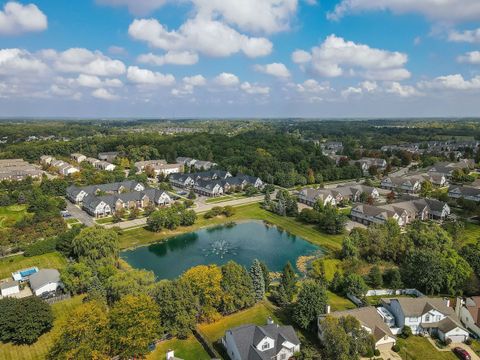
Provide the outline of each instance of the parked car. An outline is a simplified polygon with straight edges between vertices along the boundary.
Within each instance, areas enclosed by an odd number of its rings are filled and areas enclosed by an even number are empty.
[[[465,360],[471,360],[471,357],[469,353],[464,349],[460,347],[455,347],[453,350],[454,354],[460,359]]]

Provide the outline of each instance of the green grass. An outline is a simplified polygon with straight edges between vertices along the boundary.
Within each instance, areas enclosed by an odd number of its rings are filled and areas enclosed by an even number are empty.
[[[24,216],[27,212],[27,207],[24,205],[10,205],[12,206],[0,207],[0,228],[4,228],[12,226],[16,222]]]
[[[299,222],[294,218],[282,217],[262,209],[258,203],[235,207],[236,212],[231,218],[220,217],[206,220],[200,214],[197,221],[193,226],[179,228],[172,231],[168,230],[164,230],[158,233],[151,232],[144,228],[137,228],[129,230],[125,230],[120,237],[120,246],[122,249],[134,247],[160,241],[183,233],[190,232],[209,226],[221,224],[234,221],[249,220],[261,220],[266,221],[279,227],[314,244],[330,250],[337,250],[341,248],[341,243],[344,235],[330,235],[323,233],[316,229],[311,225],[305,225]]]
[[[338,259],[324,259],[325,272],[325,276],[328,281],[332,281],[334,276],[335,272],[339,271],[337,272],[343,273],[343,271],[340,265],[341,265],[342,261]]]
[[[327,290],[328,299],[328,303],[331,307],[331,311],[341,311],[346,310],[355,309],[357,306],[348,299],[340,296],[332,292],[328,291]]]
[[[467,222],[465,225],[465,229],[463,237],[465,243],[474,243],[478,240],[480,239],[480,225],[479,225],[472,223]]]
[[[210,358],[207,353],[193,335],[188,338],[184,340],[176,339],[176,338],[159,343],[156,348],[152,353],[147,356],[147,360],[163,360],[166,358],[166,354],[168,350],[174,350],[175,356],[181,358],[185,360],[209,360]]]
[[[198,326],[199,331],[212,343],[214,343],[223,337],[226,331],[227,330],[242,325],[250,324],[263,325],[267,324],[267,320],[270,316],[278,323],[278,319],[273,314],[272,309],[263,302],[257,304],[253,307],[225,317],[218,321],[210,324],[202,324]]]
[[[0,359],[5,360],[28,360],[45,359],[49,350],[61,332],[63,324],[70,314],[82,301],[83,296],[77,296],[70,299],[59,302],[52,305],[52,309],[54,314],[54,325],[51,331],[42,335],[33,345],[17,345],[0,343]]]
[[[206,203],[219,203],[237,199],[247,197],[243,194],[230,194],[232,195],[227,195],[220,197],[216,197],[207,199],[205,202]]]
[[[454,360],[458,358],[450,351],[439,351],[433,347],[433,345],[425,338],[417,336],[412,336],[407,339],[398,339],[397,342],[401,348],[400,354],[402,359],[409,360]]]
[[[22,255],[13,256],[1,259],[0,260],[0,279],[6,278],[11,276],[11,273],[28,267],[35,266],[39,268],[50,268],[61,269],[66,266],[66,260],[59,252],[55,252],[37,256],[29,257],[25,257]]]

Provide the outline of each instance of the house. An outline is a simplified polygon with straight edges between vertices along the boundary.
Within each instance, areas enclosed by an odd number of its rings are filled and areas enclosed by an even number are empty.
[[[448,196],[451,198],[455,199],[464,198],[462,199],[478,202],[480,202],[480,189],[478,188],[471,187],[467,186],[453,186],[449,188],[448,192]]]
[[[196,160],[193,165],[196,170],[209,170],[217,165],[218,164],[208,161]]]
[[[474,333],[476,336],[480,337],[480,296],[471,296],[473,297],[461,298],[460,297],[456,299],[455,312],[456,316],[460,319],[461,323],[470,331]]]
[[[225,350],[231,360],[286,360],[291,358],[295,353],[300,351],[300,342],[292,326],[282,326],[275,324],[270,320],[268,324],[263,326],[249,324],[227,330],[222,340],[222,344],[225,348]]]
[[[13,296],[19,293],[20,293],[19,282],[15,280],[9,280],[11,281],[7,281],[0,284],[0,294],[2,297],[6,297]]]
[[[130,180],[125,181],[98,185],[84,186],[86,187],[69,186],[66,190],[66,194],[68,199],[73,203],[77,204],[81,204],[87,195],[96,196],[102,193],[109,194],[117,194],[125,192],[137,191],[141,191],[145,190],[145,186],[142,183]]]
[[[423,180],[422,178],[413,176],[409,177],[394,177],[390,176],[382,179],[381,184],[382,188],[398,192],[415,193],[419,192],[421,189],[421,184]]]
[[[362,195],[363,194],[373,199],[373,201],[377,201],[381,196],[376,188],[360,184],[359,185],[345,186],[339,186],[336,188],[331,190],[333,194],[340,193],[342,198],[342,201],[347,202],[359,202]]]
[[[228,177],[222,181],[223,186],[228,188],[229,187],[239,187],[244,190],[245,186],[250,185],[258,189],[262,189],[264,185],[263,181],[258,177],[251,176],[242,174],[238,174],[237,176],[233,177]]]
[[[341,318],[351,316],[358,320],[362,328],[364,329],[373,336],[375,343],[375,348],[378,349],[382,348],[387,349],[391,349],[396,342],[396,338],[389,326],[385,321],[384,316],[382,316],[379,310],[372,306],[364,307],[343,311],[338,311],[330,313],[330,307],[327,305],[327,313],[318,317],[318,335],[320,340],[322,340],[322,322],[328,315],[337,318]]]
[[[94,166],[99,169],[107,171],[111,171],[115,170],[116,166],[117,165],[112,164],[109,162],[101,160],[102,161],[99,161],[95,162]]]
[[[101,160],[95,159],[97,158],[88,157],[83,161],[85,161],[93,166],[95,166],[96,163],[100,161]]]
[[[104,161],[110,162],[111,163],[115,160],[118,155],[118,152],[102,152],[98,154],[98,159]]]
[[[298,201],[312,207],[319,199],[325,207],[328,204],[334,206],[342,202],[359,202],[362,195],[364,192],[369,197],[371,197],[374,201],[378,200],[380,196],[378,190],[375,188],[363,185],[353,185],[351,186],[340,186],[334,189],[319,189],[307,188],[300,191],[297,195]]]
[[[424,176],[425,180],[426,180],[430,181],[433,185],[441,187],[447,186],[448,185],[448,181],[447,177],[443,174],[441,173],[431,172],[425,175]]]
[[[80,153],[72,153],[70,158],[78,163],[80,163],[86,160],[87,157],[84,155]]]
[[[453,174],[454,170],[458,169],[463,170],[469,170],[474,168],[475,164],[472,159],[461,159],[457,162],[443,162],[433,165],[435,166],[430,167],[428,171],[435,173],[440,173],[444,175],[448,178],[451,178],[452,174]]]
[[[350,164],[359,166],[361,170],[362,170],[364,174],[368,174],[371,167],[374,166],[380,171],[381,171],[385,170],[388,164],[387,163],[385,159],[377,158],[362,158],[358,160],[350,160]]]
[[[450,299],[439,298],[419,297],[417,298],[404,297],[400,298],[385,298],[381,300],[382,306],[388,310],[395,318],[396,326],[401,329],[405,326],[409,326],[414,334],[425,334],[438,336],[443,341],[450,340],[455,343],[463,342],[469,337],[469,333],[462,325],[459,319],[450,305]]]
[[[179,173],[183,171],[184,165],[182,164],[169,164],[164,160],[151,160],[147,161],[136,162],[135,165],[137,172],[141,172],[147,169],[151,169],[155,174],[155,176],[159,176],[161,174],[165,175],[165,176],[176,173]]]
[[[46,293],[53,292],[57,290],[57,288],[62,286],[60,279],[60,273],[55,269],[42,269],[37,272],[29,276],[29,281],[32,291],[36,296],[40,296]]]
[[[299,202],[303,203],[310,206],[314,206],[319,200],[324,206],[329,205],[336,206],[337,202],[333,195],[331,194],[329,190],[309,188],[305,188],[298,192],[297,197]]]
[[[169,179],[170,183],[174,186],[182,188],[190,188],[194,186],[195,182],[194,176],[190,174],[172,173],[174,174],[170,174]]]
[[[52,156],[48,155],[42,155],[40,158],[40,163],[44,165],[50,165],[51,163],[54,159]]]
[[[194,165],[197,160],[192,158],[186,157],[177,157],[176,159],[176,163],[179,164],[181,164],[188,168],[190,168]]]
[[[71,175],[80,171],[79,169],[64,161],[60,160],[58,160],[52,157],[48,165],[56,169],[56,170],[60,175],[67,176]]]
[[[23,180],[29,177],[34,179],[42,176],[43,171],[34,165],[27,162],[22,159],[0,159],[0,181],[4,180],[13,181],[18,181]]]
[[[195,183],[193,187],[194,191],[199,194],[202,195],[210,197],[214,197],[223,195],[224,191],[222,181],[220,180],[206,180],[200,179],[195,182]]]

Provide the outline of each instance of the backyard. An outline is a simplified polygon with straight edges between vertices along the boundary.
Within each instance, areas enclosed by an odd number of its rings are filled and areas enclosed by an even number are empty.
[[[202,346],[192,334],[191,336],[184,340],[182,340],[175,338],[168,340],[162,342],[158,344],[155,350],[146,357],[147,360],[163,360],[166,358],[166,354],[168,350],[175,350],[175,357],[181,358],[185,360],[209,360],[210,358],[207,353]]]
[[[426,338],[418,336],[412,336],[407,339],[398,339],[398,343],[401,349],[400,354],[403,360],[452,360],[459,359],[450,351],[440,351],[436,350],[430,342]]]
[[[283,229],[288,229],[289,232],[319,246],[332,250],[336,250],[340,249],[343,235],[328,235],[316,229],[311,225],[305,225],[301,223],[294,218],[280,216],[267,211],[260,208],[260,204],[256,203],[237,207],[235,209],[235,214],[229,218],[223,217],[218,217],[210,219],[205,219],[200,213],[196,222],[193,226],[183,227],[171,231],[166,230],[156,233],[150,231],[145,228],[137,228],[128,230],[124,230],[120,237],[120,246],[122,249],[131,248],[156,242],[184,233],[194,231],[200,228],[231,222],[246,220],[263,220],[275,225]]]
[[[12,226],[14,223],[24,216],[27,212],[25,205],[13,205],[9,206],[4,206],[0,207],[0,228],[4,228]]]
[[[66,264],[66,260],[59,252],[55,252],[31,257],[26,257],[22,255],[17,255],[4,258],[0,259],[0,279],[10,277],[12,272],[29,267],[33,266],[37,266],[39,268],[47,268],[62,269]]]
[[[54,314],[54,325],[51,331],[41,336],[38,341],[31,345],[16,345],[0,343],[0,359],[5,360],[31,360],[44,359],[55,340],[60,333],[62,328],[62,325],[75,308],[82,303],[83,296],[77,296],[70,299],[62,301],[52,305],[52,309]]]

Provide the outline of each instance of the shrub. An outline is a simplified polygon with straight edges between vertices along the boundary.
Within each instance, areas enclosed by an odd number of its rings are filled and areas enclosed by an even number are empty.
[[[412,335],[412,331],[410,327],[408,326],[404,326],[401,333],[402,337],[406,339],[407,338],[411,336]]]
[[[29,257],[40,255],[53,252],[56,251],[57,239],[56,237],[52,237],[45,240],[38,241],[26,247],[24,251],[24,256]]]
[[[467,338],[465,341],[466,346],[467,345],[471,345],[472,343],[472,339],[471,338]]]
[[[375,349],[374,351],[374,355],[376,356],[380,356],[380,350],[379,349]]]
[[[396,344],[392,346],[392,351],[396,352],[397,354],[400,350],[400,346],[397,344]]]
[[[234,215],[235,213],[235,209],[231,206],[225,206],[223,209],[223,213],[226,217],[230,217]]]
[[[444,342],[446,346],[450,345],[452,343],[452,339],[451,338],[447,338]]]

